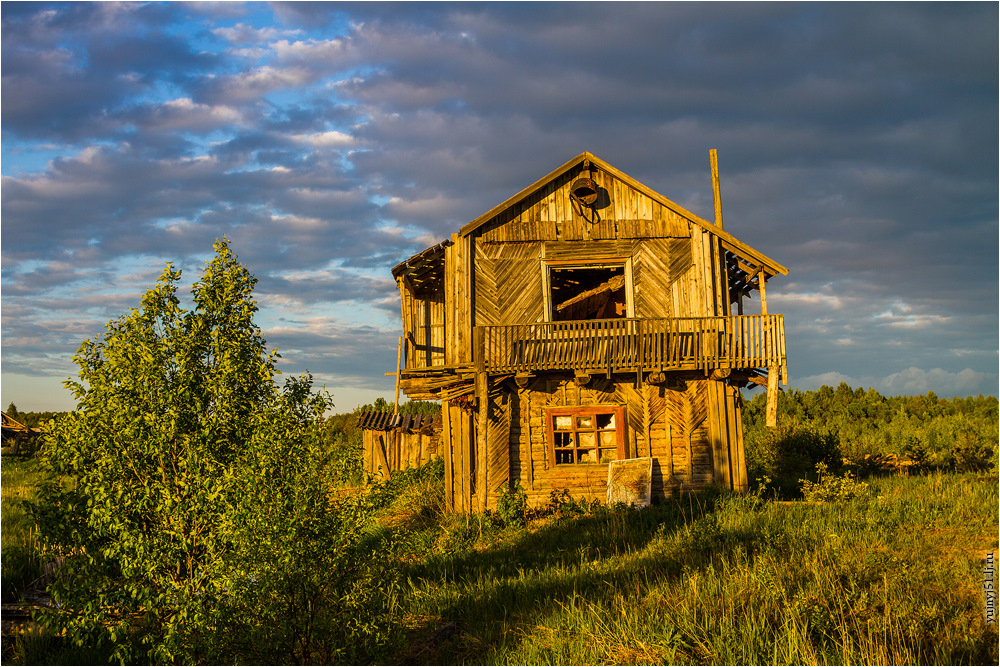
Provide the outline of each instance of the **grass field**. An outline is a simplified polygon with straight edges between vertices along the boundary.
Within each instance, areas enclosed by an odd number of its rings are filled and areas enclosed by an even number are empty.
[[[677,499],[640,512],[605,510],[536,522],[526,530],[479,533],[476,519],[420,526],[427,512],[410,510],[416,521],[408,542],[419,547],[409,554],[411,644],[396,658],[399,662],[501,664],[997,664],[997,633],[985,624],[981,559],[997,546],[997,479],[992,476],[937,474],[931,476],[874,480],[871,498],[841,503],[768,502],[755,497],[703,494]],[[459,630],[446,643],[427,642],[427,634],[451,620]],[[427,504],[425,490],[416,504]]]
[[[981,559],[998,545],[998,491],[996,475],[937,473],[927,476],[872,478],[869,497],[830,503],[785,502],[711,491],[680,497],[641,511],[561,503],[523,527],[503,525],[497,516],[469,517],[444,514],[441,486],[426,476],[403,489],[385,511],[381,529],[389,534],[407,584],[401,617],[408,630],[406,641],[385,658],[392,664],[997,664],[997,632],[985,622]],[[37,572],[32,529],[14,501],[30,495],[38,474],[29,462],[3,460],[3,540],[4,594]],[[95,660],[94,654],[76,654],[55,642],[20,640],[20,644],[5,642],[4,662],[51,664]]]
[[[2,516],[2,538],[0,538],[3,602],[12,602],[21,589],[41,574],[41,567],[33,524],[22,508],[22,502],[33,498],[40,475],[34,460],[7,456],[0,458],[0,491],[2,498],[0,509]]]

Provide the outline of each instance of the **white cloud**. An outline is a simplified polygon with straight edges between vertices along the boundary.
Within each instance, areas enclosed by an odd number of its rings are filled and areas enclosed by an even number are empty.
[[[944,395],[965,395],[982,392],[981,388],[991,377],[995,378],[996,374],[986,374],[967,368],[955,373],[938,368],[928,370],[912,367],[890,375],[882,379],[879,389],[889,395],[899,394],[904,395],[922,394],[931,391]]]
[[[211,32],[235,44],[262,43],[282,37],[294,36],[300,34],[302,30],[284,30],[271,27],[263,28],[256,28],[241,22],[231,27],[214,28]]]
[[[319,148],[337,148],[353,146],[356,142],[355,136],[339,131],[331,130],[323,132],[293,135],[291,138],[300,143],[309,145]]]

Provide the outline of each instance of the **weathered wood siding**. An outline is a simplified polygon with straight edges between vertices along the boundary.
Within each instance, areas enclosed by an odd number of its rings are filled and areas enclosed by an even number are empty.
[[[503,211],[478,231],[480,239],[485,242],[568,241],[681,237],[690,236],[689,223],[684,217],[635,189],[617,177],[602,170],[597,170],[591,175],[601,189],[598,200],[595,222],[584,221],[574,209],[569,196],[571,184],[580,176],[576,173],[567,173],[520,202]]]
[[[442,440],[444,444],[445,482],[445,493],[447,505],[458,512],[470,513],[478,510],[473,505],[473,492],[475,480],[475,445],[473,416],[457,403],[449,401],[442,401]]]
[[[387,464],[389,472],[420,466],[443,453],[441,433],[424,434],[416,432],[363,430],[363,470],[369,474],[380,475],[380,468]]]
[[[540,262],[542,243],[479,243],[475,244],[475,290],[474,294],[475,320],[476,325],[511,324],[527,324],[543,320],[543,299]]]
[[[626,455],[630,458],[649,456],[653,458],[653,495],[660,498],[684,490],[697,489],[714,482],[728,485],[730,476],[730,422],[734,431],[737,415],[728,414],[726,404],[712,412],[712,395],[728,389],[720,383],[707,380],[680,380],[672,387],[643,384],[637,390],[633,377],[615,376],[610,380],[595,377],[586,387],[579,387],[570,379],[537,379],[523,389],[509,392],[510,480],[519,480],[534,505],[545,504],[551,492],[567,488],[573,496],[604,500],[606,491],[607,465],[585,464],[552,466],[549,460],[545,409],[555,407],[602,405],[622,405],[626,407],[627,437]],[[726,423],[726,432],[720,432],[719,423]]]
[[[596,224],[585,219],[570,205],[569,188],[578,175],[566,175],[504,211],[474,232],[468,252],[474,255],[472,307],[475,325],[514,324],[544,321],[546,307],[544,262],[618,260],[631,260],[631,296],[634,300],[634,317],[698,317],[730,314],[725,268],[720,259],[718,238],[608,172],[596,171],[593,177],[602,188]],[[462,266],[454,261],[449,266]]]
[[[417,295],[404,284],[401,287],[402,316],[406,354],[403,367],[410,368],[438,366],[445,364],[445,307],[444,294],[439,292]]]
[[[445,340],[449,342],[445,347],[445,363],[450,365],[468,363],[472,362],[472,347],[471,343],[473,322],[472,281],[474,257],[471,256],[471,240],[467,237],[460,237],[457,233],[451,236],[452,243],[445,251],[444,301],[447,317],[445,323]]]

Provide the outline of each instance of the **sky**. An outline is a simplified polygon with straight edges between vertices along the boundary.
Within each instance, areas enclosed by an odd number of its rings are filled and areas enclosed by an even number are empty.
[[[714,219],[709,150],[718,150],[725,229],[790,269],[768,282],[768,312],[784,313],[790,387],[806,390],[844,382],[887,394],[996,395],[998,384],[998,152],[998,3],[446,3],[2,3],[0,134],[0,402],[26,410],[72,410],[75,401],[61,383],[78,372],[71,359],[83,340],[101,336],[108,321],[135,307],[169,260],[183,270],[182,285],[193,283],[222,235],[258,280],[259,324],[285,375],[310,371],[341,411],[392,393],[401,311],[390,267],[433,244],[585,150],[708,220]]]

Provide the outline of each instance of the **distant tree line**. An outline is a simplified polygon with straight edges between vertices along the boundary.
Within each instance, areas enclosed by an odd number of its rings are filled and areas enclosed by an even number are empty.
[[[998,418],[998,398],[990,396],[942,399],[931,391],[924,395],[887,397],[872,389],[852,388],[844,382],[835,389],[825,385],[815,391],[794,390],[778,392],[778,429],[765,427],[766,397],[762,392],[745,399],[742,410],[748,471],[751,478],[766,476],[783,480],[787,487],[811,473],[817,462],[838,468],[848,463],[860,470],[891,457],[902,459],[914,470],[947,469],[962,471],[981,471],[997,468]]]
[[[22,412],[18,410],[14,402],[10,402],[5,412],[8,416],[29,428],[38,428],[43,424],[52,419],[56,419],[70,413],[67,411],[48,411],[36,412],[28,411]]]

